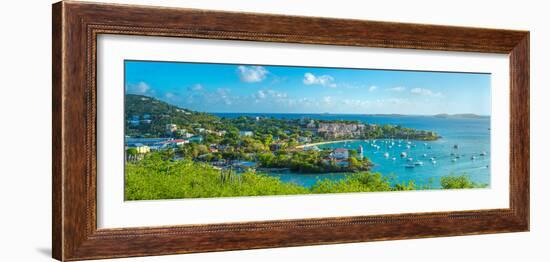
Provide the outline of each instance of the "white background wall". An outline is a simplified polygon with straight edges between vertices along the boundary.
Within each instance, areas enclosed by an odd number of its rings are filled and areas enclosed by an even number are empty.
[[[296,259],[312,261],[398,261],[548,261],[547,248],[550,242],[550,214],[548,210],[550,198],[550,173],[545,161],[550,144],[547,134],[548,118],[545,112],[550,110],[547,100],[550,86],[549,71],[550,28],[544,24],[549,22],[545,1],[471,1],[467,0],[455,1],[388,0],[371,2],[344,0],[330,1],[308,0],[220,1],[210,0],[196,1],[172,0],[168,1],[124,0],[115,1],[103,0],[107,2],[136,3],[227,10],[394,21],[531,30],[531,185],[531,233],[522,233],[443,238],[289,248],[285,248],[129,259],[124,261],[253,261],[290,261]],[[51,232],[51,25],[50,1],[30,1],[8,1],[2,4],[0,14],[1,44],[0,53],[0,226],[0,261],[50,261]]]

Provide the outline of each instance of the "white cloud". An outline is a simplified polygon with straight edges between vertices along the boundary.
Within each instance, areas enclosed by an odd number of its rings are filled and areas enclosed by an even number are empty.
[[[281,92],[274,90],[269,89],[267,90],[259,90],[254,94],[251,96],[255,99],[258,100],[267,99],[265,98],[278,99],[287,98],[287,93]]]
[[[342,101],[344,102],[343,103],[348,106],[354,106],[354,107],[363,105],[363,101],[356,99],[346,99]]]
[[[151,91],[151,90],[150,86],[146,83],[142,81],[136,84],[128,84],[126,88],[128,93],[137,94],[142,94],[142,95],[146,94]]]
[[[438,92],[434,92],[429,89],[423,88],[414,88],[410,90],[410,93],[415,95],[430,96],[435,97],[442,96],[442,93]]]
[[[264,80],[269,72],[263,67],[261,66],[238,66],[237,70],[241,81],[249,83],[260,82]]]
[[[376,90],[377,88],[378,90],[378,87],[373,85],[371,86],[370,86],[368,90],[370,91],[368,92],[372,92]]]
[[[266,97],[267,95],[265,91],[261,90],[258,90],[256,96],[256,98],[261,99],[267,98]]]
[[[324,96],[326,97],[323,97],[323,102],[327,103],[328,104],[332,102],[332,97],[328,96]]]
[[[351,107],[358,109],[366,110],[373,109],[381,109],[379,108],[386,109],[389,104],[394,105],[405,105],[410,104],[408,100],[404,99],[394,98],[389,98],[385,99],[366,100],[352,99],[347,99],[343,100],[343,104],[346,105],[348,109]]]
[[[267,90],[267,92],[271,97],[278,98],[285,98],[287,97],[287,93],[277,91],[273,90]]]
[[[223,103],[227,105],[231,105],[233,102],[233,97],[230,96],[230,89],[224,88],[218,88],[214,96],[217,96]]]
[[[389,88],[390,91],[397,92],[401,92],[406,90],[406,88],[401,86],[399,86],[395,87]]]
[[[188,90],[193,91],[201,91],[205,88],[200,84],[197,84],[193,85],[194,86],[188,88]]]
[[[165,96],[167,99],[171,99],[175,98],[175,94],[171,93],[172,92],[167,92],[166,94],[165,92]]]
[[[304,76],[303,83],[307,85],[314,85],[316,84],[324,86],[332,87],[336,87],[336,84],[334,83],[334,79],[332,76],[328,75],[315,76],[314,74],[310,73],[305,73]]]

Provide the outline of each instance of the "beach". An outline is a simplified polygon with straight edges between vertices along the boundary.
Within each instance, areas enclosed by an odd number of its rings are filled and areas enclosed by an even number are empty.
[[[303,149],[307,147],[330,144],[338,143],[355,142],[360,141],[362,140],[354,139],[348,139],[346,140],[342,140],[328,141],[313,143],[301,145],[294,147],[297,149]]]

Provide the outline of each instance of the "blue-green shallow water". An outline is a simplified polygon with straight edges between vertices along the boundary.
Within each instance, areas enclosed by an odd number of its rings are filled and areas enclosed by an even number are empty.
[[[313,119],[336,120],[358,120],[365,123],[380,124],[391,124],[418,129],[436,131],[442,138],[436,141],[411,141],[411,149],[406,148],[406,141],[402,141],[400,148],[398,140],[394,140],[394,146],[390,149],[391,140],[359,141],[321,145],[320,148],[334,148],[341,147],[349,149],[357,149],[362,145],[366,156],[375,164],[372,171],[379,172],[383,175],[392,177],[394,182],[407,182],[412,180],[418,186],[427,185],[432,180],[431,186],[436,188],[440,187],[439,180],[441,176],[467,174],[473,182],[490,184],[490,117],[474,118],[438,118],[430,116],[392,116],[358,115],[308,114],[243,114],[221,113],[217,116],[226,117],[236,117],[244,115],[255,116],[262,116],[291,119],[298,119],[305,117]],[[271,176],[279,177],[283,182],[291,182],[301,185],[310,187],[320,179],[327,179],[338,180],[344,178],[348,174],[336,173],[322,174],[272,173]],[[424,165],[411,168],[404,167],[418,160],[422,161]],[[460,158],[453,163],[451,153],[459,154]],[[400,152],[407,152],[407,158],[400,158]],[[435,165],[430,160],[433,156],[436,161]],[[481,152],[486,152],[487,156],[480,156]],[[408,161],[409,156],[413,158],[413,162]],[[380,146],[379,150],[371,144]],[[458,149],[453,149],[454,145],[458,145]],[[471,161],[472,156],[477,158]],[[389,157],[383,155],[387,152]],[[393,156],[397,160],[392,160]]]

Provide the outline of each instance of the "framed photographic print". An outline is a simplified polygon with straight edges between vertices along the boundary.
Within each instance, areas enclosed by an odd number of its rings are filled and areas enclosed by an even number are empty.
[[[529,230],[529,32],[521,31],[242,13],[63,1],[53,4],[53,257],[61,261],[369,241],[525,231]]]

